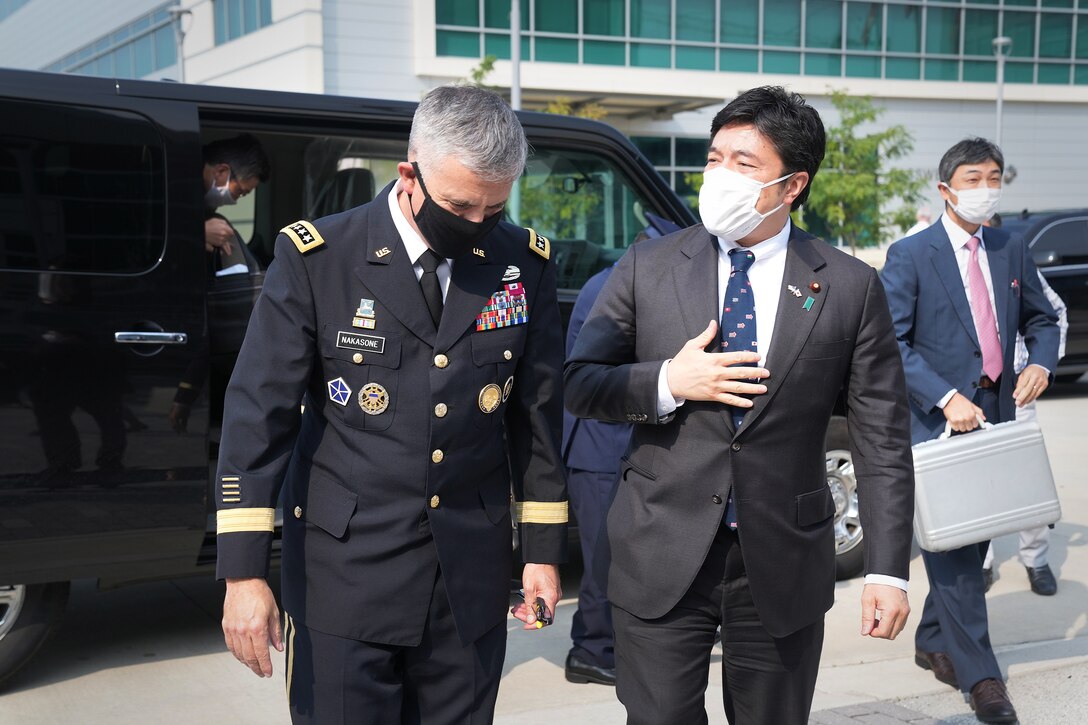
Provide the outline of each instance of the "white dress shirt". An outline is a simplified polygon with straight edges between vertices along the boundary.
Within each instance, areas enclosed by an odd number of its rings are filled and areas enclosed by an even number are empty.
[[[757,351],[760,355],[760,365],[766,366],[767,354],[771,347],[780,298],[782,293],[789,238],[792,226],[789,218],[779,233],[746,249],[755,255],[755,260],[747,272],[754,300],[756,316]],[[717,241],[718,251],[718,297],[719,323],[732,266],[729,250],[743,248],[735,242],[718,237]],[[673,396],[668,386],[667,367],[671,359],[662,364],[658,384],[658,415],[663,416],[676,410],[684,401]],[[906,580],[882,574],[869,574],[865,576],[865,584],[890,585],[906,591],[909,585]]]
[[[388,195],[388,201],[392,218],[414,270],[417,281],[421,278],[423,270],[418,261],[428,247],[422,238],[409,223],[399,204],[399,195],[402,191],[399,180]],[[444,302],[446,297],[452,272],[453,259],[444,258],[444,264],[440,263],[436,268],[436,272],[442,292]]]

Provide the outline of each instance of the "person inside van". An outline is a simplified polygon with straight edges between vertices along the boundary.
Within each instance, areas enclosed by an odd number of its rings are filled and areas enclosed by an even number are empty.
[[[268,181],[271,175],[271,165],[267,154],[258,140],[252,134],[242,134],[237,136],[213,141],[203,146],[203,173],[205,214],[205,248],[209,253],[218,251],[222,258],[219,268],[224,271],[235,265],[246,266],[240,250],[235,248],[233,242],[241,244],[242,240],[228,220],[216,211],[219,207],[236,204],[238,200],[255,190],[260,183]]]

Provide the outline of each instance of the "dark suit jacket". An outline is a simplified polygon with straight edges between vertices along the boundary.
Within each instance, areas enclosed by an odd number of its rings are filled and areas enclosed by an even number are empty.
[[[620,459],[626,450],[630,439],[631,425],[579,418],[564,409],[563,426],[563,458],[567,468],[600,473],[617,473]],[[592,307],[614,267],[610,266],[594,275],[585,283],[576,300],[568,326],[565,354],[570,355],[582,327]]]
[[[691,585],[722,522],[726,492],[734,488],[741,544],[751,590],[761,621],[773,636],[785,636],[819,619],[832,604],[835,574],[833,517],[835,506],[825,480],[825,434],[836,402],[844,388],[866,541],[866,571],[907,579],[913,508],[913,477],[903,374],[883,290],[874,270],[795,227],[790,237],[773,342],[767,358],[769,392],[757,397],[740,430],[734,430],[728,408],[718,403],[689,401],[663,420],[655,412],[660,365],[720,315],[717,300],[718,251],[715,238],[700,225],[631,247],[617,266],[584,326],[565,371],[567,407],[576,415],[612,420],[636,420],[630,452],[623,462],[617,494],[607,520],[612,556],[608,595],[615,604],[642,618],[656,618],[670,611]],[[800,299],[786,290],[787,284],[802,290]]]
[[[912,441],[916,443],[938,437],[944,431],[946,420],[937,403],[952,388],[972,399],[982,374],[982,358],[974,321],[953,248],[942,223],[937,223],[923,231],[899,241],[891,246],[881,275],[887,294],[906,374],[912,422]],[[1043,292],[1037,270],[1023,241],[1000,229],[986,228],[983,237],[994,288],[997,320],[1003,351],[1003,371],[998,385],[1001,421],[1015,420],[1015,406],[1012,394],[1015,386],[1014,360],[1016,331],[1023,333],[1029,354],[1029,364],[1038,364],[1053,372],[1057,368],[1059,335],[1056,313]]]
[[[265,576],[272,536],[271,514],[283,483],[282,583],[284,608],[301,624],[338,636],[395,645],[419,643],[439,564],[460,637],[468,643],[506,619],[511,565],[510,476],[519,500],[537,504],[520,528],[525,561],[556,564],[566,558],[565,483],[559,452],[561,416],[561,339],[554,263],[531,250],[528,231],[503,223],[479,245],[479,252],[456,260],[437,333],[387,205],[388,188],[371,203],[313,223],[325,244],[303,253],[282,233],[227,393],[217,486],[219,577]],[[474,321],[511,266],[517,266],[528,301],[528,323],[478,332]],[[387,392],[388,408],[375,416],[364,412],[357,399],[367,384],[379,384]],[[494,413],[483,413],[478,397],[486,385],[505,387],[513,380]],[[374,330],[353,328],[354,312],[363,298],[374,301]],[[340,331],[381,340],[380,350],[342,344]],[[327,383],[341,378],[352,392],[344,406],[332,399]]]

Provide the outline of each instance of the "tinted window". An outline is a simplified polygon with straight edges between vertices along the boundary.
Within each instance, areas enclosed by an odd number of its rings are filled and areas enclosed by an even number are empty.
[[[615,262],[649,223],[644,212],[653,208],[633,186],[625,174],[608,159],[594,153],[544,147],[533,143],[534,150],[507,206],[507,217],[515,224],[533,228],[551,239],[557,266],[558,284],[561,288],[580,288],[591,275]]]
[[[17,270],[48,270],[124,274],[142,273],[155,265],[162,253],[165,237],[165,180],[162,142],[148,120],[131,113],[14,102],[3,102],[3,123],[0,127],[0,267]]]
[[[1052,252],[1058,256],[1061,264],[1077,264],[1088,263],[1088,218],[1083,217],[1060,221],[1044,229],[1032,243],[1031,247],[1033,255],[1037,259],[1043,254]]]

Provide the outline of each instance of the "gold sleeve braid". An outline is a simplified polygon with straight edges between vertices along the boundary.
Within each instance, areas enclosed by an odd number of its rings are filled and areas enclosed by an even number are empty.
[[[516,503],[516,517],[518,523],[549,524],[564,524],[568,522],[568,501],[548,502],[525,501]]]
[[[274,532],[274,526],[275,508],[238,508],[236,509],[225,509],[217,511],[217,535],[229,533],[250,532]]]

